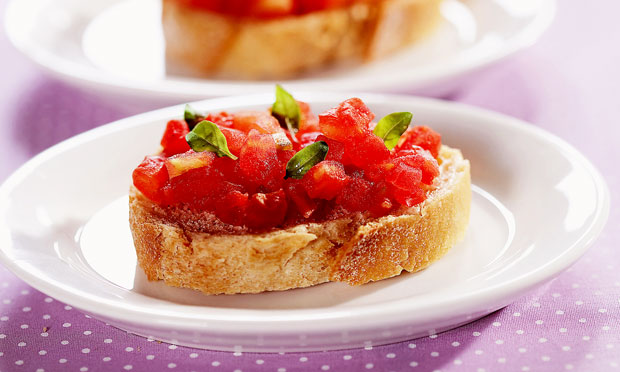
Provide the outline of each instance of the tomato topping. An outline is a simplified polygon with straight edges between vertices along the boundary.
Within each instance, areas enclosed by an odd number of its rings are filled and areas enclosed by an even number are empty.
[[[160,142],[163,148],[163,154],[166,156],[171,156],[188,151],[190,148],[185,139],[186,134],[189,132],[189,128],[186,122],[181,120],[170,120],[167,124],[162,138]]]
[[[319,126],[324,135],[333,139],[344,142],[353,142],[359,138],[367,135],[369,131],[368,126],[374,117],[374,115],[366,105],[358,98],[352,98],[343,102],[338,106],[327,111],[319,116]]]
[[[143,193],[149,199],[157,203],[162,203],[164,200],[162,190],[168,180],[168,173],[166,169],[164,158],[157,156],[147,156],[133,172],[132,177],[134,186]]]
[[[408,129],[403,135],[401,139],[401,143],[397,146],[396,151],[410,149],[414,146],[418,146],[429,151],[434,158],[438,157],[439,152],[441,145],[441,135],[426,126],[417,126]]]
[[[315,199],[324,199],[329,200],[335,198],[342,190],[348,181],[348,177],[345,172],[344,167],[340,163],[333,161],[324,161],[312,167],[304,176],[303,179],[304,185],[309,196]]]
[[[297,101],[301,112],[298,132],[294,135],[282,127],[270,111],[244,111],[232,114],[224,113],[206,114],[205,119],[217,124],[217,129],[205,136],[205,141],[215,141],[203,152],[192,151],[184,138],[190,130],[184,120],[172,120],[168,122],[161,141],[162,153],[156,156],[147,156],[133,172],[133,183],[147,198],[161,205],[175,205],[183,203],[192,210],[211,212],[224,223],[246,227],[252,231],[268,229],[312,221],[323,221],[341,216],[343,211],[351,213],[360,212],[372,217],[384,216],[399,208],[416,206],[424,201],[440,173],[437,157],[441,147],[441,136],[426,126],[407,128],[393,150],[389,150],[383,140],[372,132],[376,124],[372,122],[374,115],[359,98],[351,98],[318,116],[314,115],[307,104]],[[225,156],[213,149],[222,148],[223,136],[227,147],[234,157]],[[311,145],[320,141],[327,143],[327,152],[324,144]]]

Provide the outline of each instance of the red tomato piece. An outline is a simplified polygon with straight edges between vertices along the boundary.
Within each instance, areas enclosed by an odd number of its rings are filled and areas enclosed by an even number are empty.
[[[374,117],[374,115],[366,105],[358,98],[351,98],[343,102],[338,106],[329,110],[319,115],[319,126],[324,135],[339,141],[345,142],[354,142],[358,138],[367,134],[368,130],[368,126]]]
[[[285,191],[281,189],[270,193],[257,193],[250,196],[248,203],[246,220],[245,222],[248,227],[256,229],[275,227],[282,224],[286,216],[287,208],[288,207]]]
[[[373,164],[378,164],[390,158],[390,152],[385,145],[382,139],[370,132],[366,136],[358,137],[355,142],[345,142],[345,153],[350,163],[361,168],[365,168]]]
[[[390,173],[388,177],[387,181],[397,188],[409,191],[413,191],[420,188],[420,184],[422,179],[422,172],[419,168],[415,168],[408,165],[402,162],[398,162],[395,167]]]
[[[207,115],[204,119],[212,122],[216,124],[222,129],[222,127],[229,128],[233,127],[234,120],[233,115],[230,114],[226,112],[222,112],[218,113],[211,113]]]
[[[345,145],[341,142],[334,140],[323,135],[319,135],[315,141],[325,141],[328,145],[329,149],[325,160],[329,160],[339,162],[346,165],[351,163],[345,157]]]
[[[410,150],[402,150],[398,153],[398,157],[394,162],[400,162],[421,169],[422,173],[422,178],[421,182],[428,185],[431,185],[436,177],[440,174],[438,162],[428,151],[414,145],[414,148]]]
[[[170,180],[169,187],[165,192],[167,200],[172,204],[179,203],[184,203],[199,204],[208,206],[209,202],[199,202],[202,198],[212,200],[217,198],[219,190],[225,181],[219,172],[212,172],[211,167],[202,167],[189,170],[181,175]]]
[[[303,148],[317,141],[319,136],[326,137],[321,135],[321,132],[308,132],[297,136],[298,139],[300,144],[300,148]]]
[[[309,105],[305,102],[297,101],[299,105],[301,113],[301,119],[299,125],[299,130],[297,133],[298,139],[303,133],[315,132],[319,132],[319,122],[318,118],[311,110]]]
[[[206,167],[210,167],[215,157],[215,154],[210,152],[194,152],[192,149],[184,153],[175,155],[165,160],[165,163],[169,178],[173,179],[193,169]]]
[[[293,205],[301,215],[305,218],[309,218],[316,210],[318,206],[316,202],[309,197],[307,193],[302,180],[292,179],[294,178],[290,178],[285,181],[284,188],[286,194],[289,200],[292,201]]]
[[[221,221],[233,225],[243,225],[245,218],[249,200],[248,194],[237,190],[233,190],[226,193],[216,200],[215,205],[215,214]]]
[[[283,132],[283,130],[280,126],[276,118],[266,111],[241,111],[234,114],[233,127],[247,133],[254,129],[261,133],[267,134]]]
[[[228,147],[231,153],[232,153],[238,157],[244,144],[247,136],[244,132],[232,128],[220,127],[220,129],[226,138]]]
[[[188,151],[190,148],[185,138],[186,134],[189,133],[189,128],[186,122],[181,120],[170,120],[167,124],[164,133],[160,142],[163,148],[163,154],[168,157]]]
[[[419,146],[426,150],[430,151],[433,157],[437,159],[441,145],[441,135],[426,126],[414,126],[416,127],[409,128],[403,135],[400,143],[395,150],[397,152],[401,150],[405,150],[410,149],[414,146]]]
[[[394,197],[400,204],[410,207],[414,206],[422,202],[426,199],[425,191],[421,188],[417,188],[413,190],[406,190],[394,187],[392,189],[392,193]]]
[[[323,161],[312,167],[304,176],[302,180],[308,194],[312,198],[330,200],[336,197],[342,190],[348,181],[348,178],[343,167],[340,163],[333,161]]]
[[[375,216],[382,216],[388,214],[395,205],[391,198],[389,185],[383,181],[375,183],[371,191],[372,195],[369,207],[369,211]]]
[[[274,191],[281,188],[285,174],[285,168],[281,167],[276,148],[276,145],[271,135],[261,134],[258,131],[252,130],[247,138],[246,142],[239,155],[239,165],[241,174],[245,177],[244,184],[250,188],[250,190],[255,190],[261,187],[267,191]]]
[[[350,212],[360,211],[364,211],[368,209],[370,199],[371,201],[373,184],[365,179],[356,177],[353,176],[336,199],[336,202]]]
[[[168,173],[165,166],[165,159],[158,156],[147,156],[133,172],[132,177],[134,186],[149,199],[157,203],[161,203],[164,201],[164,197],[162,189],[168,181]]]

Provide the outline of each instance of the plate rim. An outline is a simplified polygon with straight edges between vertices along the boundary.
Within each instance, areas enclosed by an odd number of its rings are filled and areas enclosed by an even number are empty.
[[[240,92],[258,93],[270,90],[275,81],[222,80],[176,77],[153,81],[132,80],[101,70],[96,66],[72,61],[46,49],[42,49],[29,43],[29,38],[22,37],[14,25],[20,13],[18,4],[25,0],[9,0],[5,10],[4,22],[6,35],[15,48],[38,65],[61,80],[68,81],[78,86],[88,86],[108,93],[117,92],[135,96],[158,98],[171,98],[191,100],[230,95],[236,95]],[[540,38],[553,22],[557,11],[557,0],[539,0],[540,8],[533,20],[520,30],[501,48],[497,48],[492,52],[470,58],[463,62],[444,65],[443,70],[434,66],[424,67],[425,73],[407,80],[409,90],[430,88],[448,79],[463,75],[502,60],[532,45]],[[343,89],[328,85],[327,89],[334,91],[372,90],[378,92],[387,92],[395,89],[396,83],[402,84],[403,80],[401,76],[388,79],[360,80],[355,78],[348,80],[349,84]],[[303,77],[299,79],[285,80],[285,84],[295,91],[325,88],[325,80],[318,80]],[[28,0],[36,2],[42,2],[47,0]]]
[[[433,299],[433,303],[421,306],[410,298],[400,299],[378,304],[356,305],[352,308],[332,309],[293,309],[281,310],[212,308],[207,306],[185,305],[170,303],[157,309],[144,310],[144,306],[108,300],[101,301],[95,294],[84,294],[58,281],[46,282],[32,273],[22,264],[10,260],[5,251],[5,245],[0,246],[0,262],[22,280],[36,289],[73,306],[94,314],[114,313],[116,318],[128,322],[147,325],[152,323],[144,319],[144,314],[165,318],[166,325],[182,329],[196,328],[196,322],[209,323],[208,330],[222,330],[234,333],[235,326],[243,325],[237,332],[246,333],[250,331],[281,332],[284,326],[290,332],[304,332],[312,334],[324,327],[317,327],[317,321],[337,324],[340,329],[350,328],[357,329],[359,324],[350,320],[373,319],[373,328],[401,322],[407,319],[432,319],[446,317],[453,312],[446,310],[457,304],[463,309],[504,297],[512,297],[556,276],[582,256],[600,234],[606,223],[609,214],[610,202],[609,189],[603,177],[589,160],[569,143],[549,132],[524,121],[484,109],[460,103],[404,95],[370,94],[357,95],[372,104],[395,103],[423,106],[436,110],[448,111],[491,120],[498,125],[516,128],[554,145],[567,156],[576,161],[589,173],[597,191],[597,204],[592,220],[583,234],[570,246],[552,260],[531,271],[505,282],[447,299]],[[184,105],[176,105],[122,119],[74,136],[55,145],[35,156],[14,172],[0,187],[0,211],[8,200],[12,190],[37,167],[56,155],[94,139],[135,126],[145,125],[145,122],[174,116],[172,112],[178,112]],[[271,93],[203,100],[190,103],[196,107],[209,107],[262,104],[272,101]],[[347,93],[309,93],[300,92],[295,95],[305,100],[315,95],[317,100],[336,100],[354,95]],[[8,227],[0,226],[0,240],[6,240],[4,234],[10,231]],[[198,308],[204,310],[199,313],[187,312]]]

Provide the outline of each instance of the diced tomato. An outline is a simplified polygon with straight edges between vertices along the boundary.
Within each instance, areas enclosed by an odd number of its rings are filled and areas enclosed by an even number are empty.
[[[232,153],[238,157],[240,153],[247,136],[244,132],[234,129],[230,128],[220,127],[221,132],[223,133],[226,138],[228,147],[231,153]]]
[[[162,189],[168,181],[168,173],[165,166],[165,159],[158,156],[147,156],[133,172],[132,177],[134,186],[149,199],[157,203],[161,203],[164,201],[164,197]]]
[[[165,192],[166,196],[166,200],[172,204],[181,203],[190,203],[194,204],[203,198],[214,199],[219,196],[217,191],[222,185],[224,181],[222,175],[218,172],[212,172],[211,167],[203,167],[190,170],[170,180],[169,187]]]
[[[422,172],[419,168],[415,168],[408,165],[402,162],[398,162],[395,167],[390,173],[387,181],[396,187],[402,189],[406,190],[411,191],[415,189],[420,188],[420,184],[422,177]]]
[[[328,145],[329,149],[325,160],[329,160],[338,162],[346,165],[350,163],[347,157],[345,160],[345,147],[343,143],[332,139],[327,137],[323,135],[319,135],[316,139],[316,141],[325,141]]]
[[[186,134],[189,133],[189,128],[186,122],[181,120],[170,120],[167,124],[162,138],[160,142],[163,148],[163,154],[168,157],[188,151],[190,148],[185,138]]]
[[[307,193],[302,180],[292,179],[294,178],[290,178],[285,181],[284,188],[286,194],[289,200],[291,200],[299,213],[301,215],[305,218],[309,218],[317,208],[317,203],[309,197]]]
[[[360,211],[364,211],[368,209],[369,199],[371,201],[373,184],[371,182],[359,177],[352,177],[337,198],[336,202],[349,211],[353,212]]]
[[[286,215],[288,204],[284,190],[281,189],[270,193],[257,193],[250,196],[248,203],[246,220],[245,222],[248,227],[256,229],[275,227],[282,224]]]
[[[193,169],[205,167],[209,167],[215,158],[215,154],[210,152],[194,152],[192,149],[184,153],[175,155],[166,159],[165,163],[169,178],[172,179],[181,175]]]
[[[223,127],[228,128],[232,128],[234,122],[233,115],[230,114],[226,112],[221,112],[219,113],[211,113],[207,115],[204,119],[212,122],[216,124],[220,127],[220,129]]]
[[[418,188],[411,190],[406,190],[394,187],[392,189],[392,193],[394,197],[399,203],[408,207],[414,206],[422,202],[427,198],[425,192],[422,188]]]
[[[364,171],[364,176],[369,180],[375,182],[385,180],[393,169],[394,169],[395,165],[392,161],[386,161],[386,162],[375,164],[367,165]]]
[[[217,217],[223,222],[234,225],[243,225],[246,215],[247,209],[249,202],[249,198],[247,193],[244,193],[237,190],[232,190],[232,191],[225,193],[215,201],[215,212]]]
[[[403,150],[398,153],[398,157],[394,162],[400,162],[421,169],[422,173],[422,178],[421,182],[427,185],[431,185],[440,172],[437,161],[428,151],[416,146],[409,150]]]
[[[345,173],[343,166],[339,163],[334,161],[323,161],[314,166],[304,175],[303,179],[304,185],[308,194],[311,198],[331,200],[337,196],[342,190],[348,181],[349,177]]]
[[[391,198],[389,185],[385,181],[381,181],[374,184],[371,192],[372,194],[368,210],[375,216],[382,216],[388,214],[395,205]]]
[[[233,127],[244,132],[248,133],[252,130],[256,130],[261,133],[267,134],[282,132],[284,131],[280,126],[278,120],[266,111],[241,111],[234,114]]]
[[[274,191],[281,187],[285,174],[285,168],[281,167],[277,152],[275,143],[271,135],[261,134],[257,130],[252,130],[247,138],[246,142],[239,155],[239,165],[241,173],[245,178],[245,184],[251,190],[255,190],[261,187],[267,191]]]
[[[282,150],[277,152],[278,156],[280,162],[282,167],[285,168],[290,159],[296,154],[296,151],[292,150]]]
[[[410,149],[414,146],[419,146],[429,151],[435,159],[438,156],[441,145],[441,135],[426,126],[416,126],[408,129],[403,135],[399,144],[395,149],[396,153],[397,151]]]
[[[305,102],[297,101],[299,105],[301,113],[301,119],[299,125],[298,137],[305,133],[314,132],[320,132],[319,125],[319,121],[318,117],[313,114],[311,110],[309,105]]]
[[[355,142],[345,142],[345,152],[349,161],[353,164],[361,168],[365,168],[370,165],[380,163],[390,158],[390,153],[383,141],[383,140],[371,132],[370,131],[367,135],[359,137]]]
[[[300,143],[300,147],[303,148],[317,141],[318,141],[317,137],[321,136],[321,133],[322,132],[308,132],[302,134],[298,136],[298,139]]]
[[[358,98],[352,98],[343,102],[338,106],[329,110],[324,113],[319,115],[319,126],[324,135],[330,138],[347,143],[356,141],[360,137],[366,135],[368,131],[368,126],[374,117],[374,115],[366,105]]]

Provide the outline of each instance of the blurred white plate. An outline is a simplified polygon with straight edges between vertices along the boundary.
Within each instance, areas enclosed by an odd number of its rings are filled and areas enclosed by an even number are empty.
[[[12,0],[7,9],[5,19],[7,34],[16,47],[29,57],[61,78],[85,87],[103,89],[111,93],[133,94],[146,99],[158,98],[178,102],[219,96],[271,91],[274,81],[233,81],[186,78],[166,74],[163,37],[160,25],[160,2],[156,0]],[[304,78],[284,81],[290,90],[341,91],[388,91],[415,92],[448,90],[455,82],[455,78],[498,60],[534,43],[551,22],[555,11],[555,0],[445,0],[442,8],[443,20],[437,32],[427,40],[400,53],[376,62],[355,68],[330,69]]]
[[[208,296],[192,290],[172,288],[146,281],[142,270],[136,267],[136,259],[128,225],[127,194],[133,168],[148,154],[156,150],[167,119],[181,116],[181,105],[136,116],[81,134],[41,153],[12,175],[0,189],[0,261],[30,285],[97,318],[134,333],[174,343],[212,349],[266,351],[321,350],[375,345],[409,339],[448,329],[473,320],[509,304],[530,289],[556,276],[580,257],[602,229],[609,211],[609,197],[606,185],[592,165],[572,147],[547,132],[511,118],[462,105],[401,96],[365,95],[364,100],[379,117],[391,112],[409,110],[415,113],[415,123],[428,125],[441,132],[445,144],[460,148],[471,162],[474,187],[471,221],[464,241],[453,248],[442,260],[423,271],[357,287],[334,282],[304,289],[250,295]],[[196,103],[195,107],[209,111],[269,107],[272,94],[218,99]],[[317,113],[343,100],[347,96],[335,93],[299,94],[295,96],[311,104]]]

